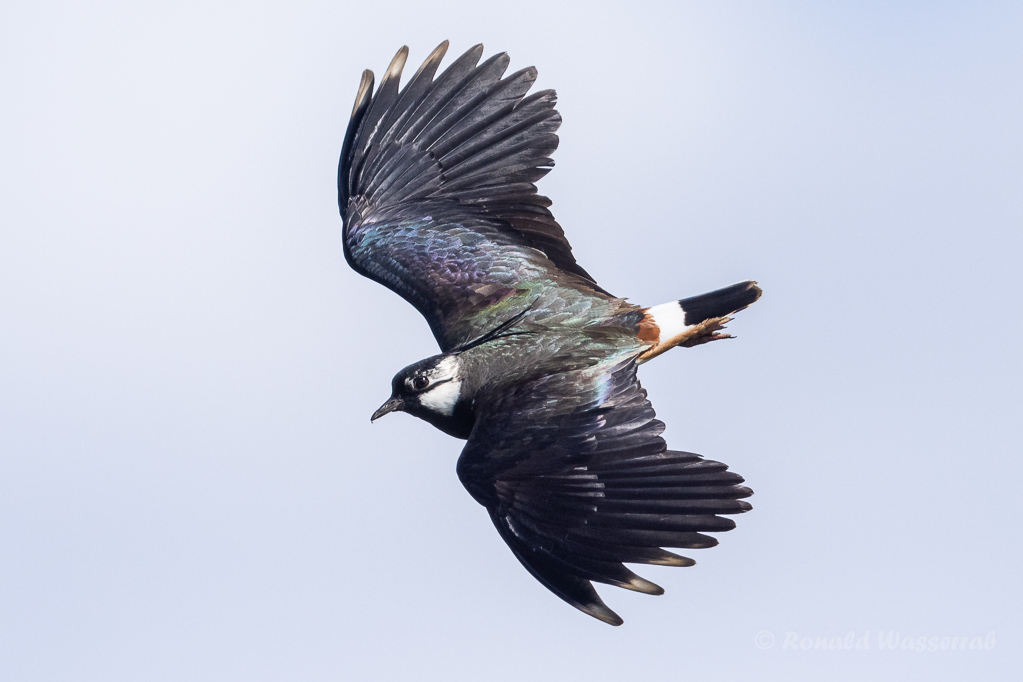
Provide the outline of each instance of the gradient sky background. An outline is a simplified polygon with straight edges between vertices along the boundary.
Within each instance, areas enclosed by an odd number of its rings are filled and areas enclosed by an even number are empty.
[[[0,678],[7,680],[275,680],[1010,679],[1023,665],[1020,528],[1023,212],[1023,6],[1018,2],[516,3],[448,2],[8,2],[0,10],[0,201]],[[460,443],[403,414],[369,424],[397,369],[436,351],[424,320],[396,295],[350,271],[343,260],[334,186],[338,151],[362,68],[381,73],[398,46],[411,45],[410,70],[445,37],[457,55],[478,41],[540,71],[539,87],[556,87],[564,120],[556,170],[541,183],[581,262],[609,290],[649,306],[753,277],[765,296],[730,325],[737,340],[672,352],[640,371],[671,445],[727,462],[754,488],[753,510],[691,569],[641,568],[668,592],[656,598],[606,587],[600,591],[627,623],[615,629],[582,615],[547,592],[518,564],[454,474]],[[893,631],[905,637],[993,637],[994,648],[976,651],[881,651],[877,635]],[[786,650],[786,635],[828,637],[868,634],[868,650]]]

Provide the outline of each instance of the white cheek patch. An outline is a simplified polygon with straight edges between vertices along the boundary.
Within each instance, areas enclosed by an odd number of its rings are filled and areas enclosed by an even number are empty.
[[[665,343],[681,335],[688,328],[684,320],[686,315],[678,301],[667,303],[649,308],[647,312],[653,319],[654,323],[660,328],[660,334],[658,343]]]
[[[429,410],[447,416],[452,416],[459,399],[461,382],[457,380],[451,380],[436,385],[419,396],[420,403]]]

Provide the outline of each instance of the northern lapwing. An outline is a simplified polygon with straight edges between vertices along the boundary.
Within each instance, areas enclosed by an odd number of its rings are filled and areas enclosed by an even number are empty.
[[[375,90],[372,71],[363,74],[341,151],[338,186],[345,258],[353,269],[393,290],[420,310],[443,352],[404,368],[393,379],[391,396],[371,418],[403,410],[466,442],[457,463],[457,475],[473,497],[486,508],[497,530],[525,568],[556,595],[586,613],[614,626],[623,622],[596,594],[593,581],[651,594],[664,591],[625,567],[625,563],[689,566],[695,562],[663,548],[711,548],[718,540],[704,533],[731,530],[735,523],[724,516],[748,511],[751,492],[725,465],[688,452],[669,450],[661,435],[663,428],[636,376],[639,365],[676,346],[693,346],[728,337],[722,330],[730,315],[757,301],[762,290],[749,280],[713,292],[644,309],[604,290],[576,261],[562,229],[534,184],[551,170],[561,122],[553,89],[528,94],[538,72],[531,66],[504,77],[510,58],[502,52],[480,63],[483,47],[475,46],[437,75],[448,44],[438,46],[403,88],[398,85],[409,50],[399,49]]]

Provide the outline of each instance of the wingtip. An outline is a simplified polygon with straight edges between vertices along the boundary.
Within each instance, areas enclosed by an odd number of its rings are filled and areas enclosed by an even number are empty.
[[[466,51],[465,55],[472,55],[472,60],[474,63],[478,62],[482,55],[484,51],[484,46],[482,43],[478,43]]]
[[[426,69],[431,68],[435,72],[446,53],[449,47],[449,40],[444,40],[435,48],[430,53],[420,66],[412,80],[417,80]]]
[[[400,76],[405,65],[409,52],[408,45],[401,47],[392,59],[382,79],[382,84]]]
[[[691,559],[692,558],[676,555],[672,555],[672,557],[663,559],[662,561],[658,562],[661,565],[676,567],[690,567],[696,564],[695,560]]]
[[[353,107],[352,112],[353,119],[357,113],[366,103],[369,99],[372,93],[375,80],[374,74],[372,70],[366,69],[363,72]]]
[[[580,610],[603,622],[616,627],[623,624],[624,620],[616,613],[602,604],[590,604]]]
[[[661,586],[637,576],[622,586],[628,589],[646,594],[657,596],[663,595],[665,591]]]

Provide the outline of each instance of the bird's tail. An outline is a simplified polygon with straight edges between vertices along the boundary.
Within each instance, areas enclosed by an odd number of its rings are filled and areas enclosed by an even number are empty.
[[[745,281],[711,292],[645,309],[643,319],[640,323],[639,338],[652,346],[638,357],[638,362],[645,362],[678,345],[689,347],[724,338],[732,338],[729,334],[720,333],[733,314],[747,307],[759,299],[762,292],[755,281]]]

